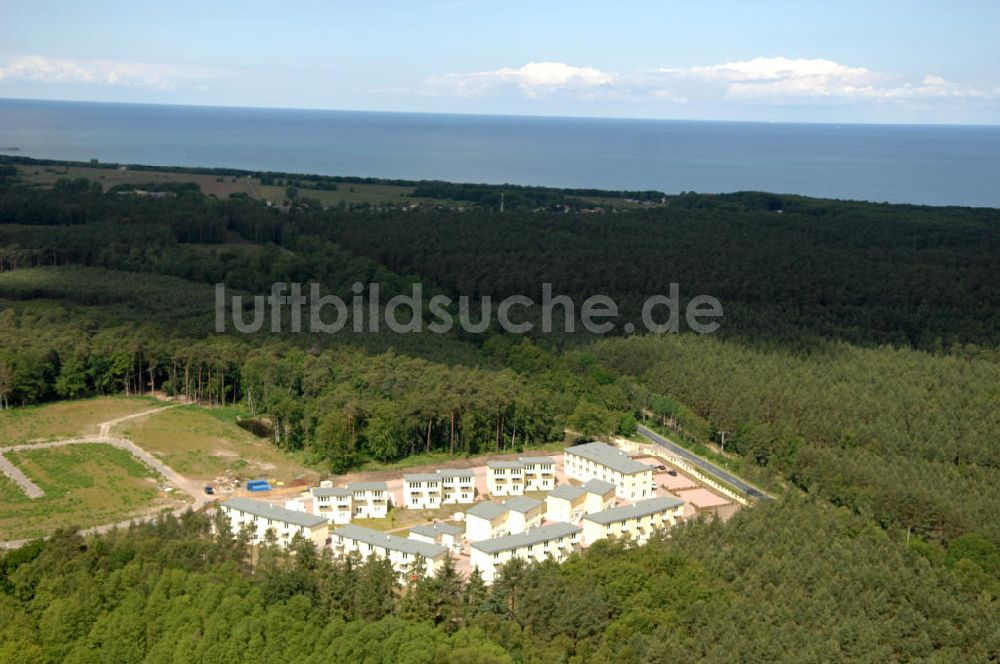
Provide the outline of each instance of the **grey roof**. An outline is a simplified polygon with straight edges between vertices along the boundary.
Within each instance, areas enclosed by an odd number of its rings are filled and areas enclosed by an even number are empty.
[[[637,518],[675,508],[684,504],[684,501],[669,497],[656,497],[636,502],[632,504],[613,508],[584,516],[583,518],[599,524],[607,524]]]
[[[350,489],[343,487],[315,487],[310,490],[313,496],[350,496],[354,493]]]
[[[308,528],[312,528],[329,523],[325,517],[292,510],[266,502],[246,498],[234,497],[222,503],[222,506],[276,521],[280,521]]]
[[[584,483],[582,488],[587,492],[603,496],[611,492],[615,491],[615,486],[611,483],[597,479],[592,479],[585,483]]]
[[[520,461],[513,461],[498,460],[494,461],[490,461],[486,464],[488,468],[523,469],[524,463]]]
[[[650,467],[633,459],[625,453],[610,445],[599,442],[592,442],[565,449],[566,453],[572,454],[583,457],[610,468],[620,473],[628,475],[651,471]]]
[[[403,480],[407,482],[440,482],[442,478],[438,475],[433,473],[417,473],[413,474],[403,474]]]
[[[472,547],[489,554],[497,553],[502,551],[511,550],[573,535],[581,531],[580,526],[560,522],[550,524],[531,529],[523,533],[484,540],[473,543]]]
[[[449,523],[435,523],[431,524],[423,524],[414,526],[409,529],[410,533],[415,533],[436,539],[440,535],[444,534],[453,535],[458,535],[463,532],[462,528]]]
[[[537,464],[541,463],[554,465],[555,463],[554,459],[547,457],[520,457],[519,460],[526,464]]]
[[[348,485],[348,489],[353,491],[378,490],[387,491],[388,489],[386,482],[361,482]]]
[[[509,509],[503,505],[488,501],[483,501],[466,510],[466,516],[475,516],[487,519],[491,521],[507,513]]]
[[[446,552],[445,548],[440,545],[402,538],[379,531],[351,524],[343,526],[335,530],[331,534],[391,550],[398,551],[425,558],[432,559]]]
[[[507,509],[521,513],[526,513],[534,509],[539,508],[542,504],[542,501],[525,496],[518,496],[509,499],[502,504],[507,508]]]
[[[471,469],[441,469],[436,471],[437,474],[443,477],[474,478],[474,470],[470,468]]]
[[[559,486],[548,494],[548,496],[570,500],[574,500],[588,493],[583,488],[567,484],[564,484]]]

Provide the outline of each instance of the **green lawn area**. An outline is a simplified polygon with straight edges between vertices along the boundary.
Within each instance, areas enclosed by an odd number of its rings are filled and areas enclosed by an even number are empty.
[[[435,521],[449,520],[457,512],[462,512],[470,508],[473,504],[447,504],[438,509],[413,510],[399,507],[391,509],[386,519],[352,519],[351,524],[381,531],[392,531],[392,534],[405,537],[410,527]]]
[[[264,477],[285,481],[305,477],[314,482],[318,479],[318,474],[276,448],[267,440],[258,438],[237,425],[234,418],[242,412],[233,408],[205,408],[197,406],[182,406],[139,419],[126,422],[116,429],[116,433],[132,440],[139,446],[158,457],[181,474],[209,481],[229,470],[243,478]]]
[[[45,492],[45,496],[34,500],[28,498],[6,477],[0,478],[0,539],[20,539],[46,535],[57,527],[73,525],[83,527],[119,522],[153,509],[172,505],[160,497],[156,473],[124,451],[104,444],[83,444],[10,453],[7,457],[15,464]]]
[[[0,447],[26,443],[35,440],[52,440],[97,434],[99,423],[105,421],[151,409],[163,404],[152,398],[105,397],[62,402],[0,411]]]

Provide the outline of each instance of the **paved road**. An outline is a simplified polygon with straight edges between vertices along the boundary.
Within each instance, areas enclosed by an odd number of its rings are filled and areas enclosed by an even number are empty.
[[[770,496],[723,469],[680,446],[659,434],[645,427],[640,425],[637,431],[645,438],[667,449],[703,470],[710,475],[714,476],[745,493],[748,497],[758,500],[772,499]]]

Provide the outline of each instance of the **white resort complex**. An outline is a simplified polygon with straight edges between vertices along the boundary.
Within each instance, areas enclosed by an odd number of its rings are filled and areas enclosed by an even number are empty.
[[[610,445],[596,441],[565,449],[562,470],[569,482],[560,484],[556,460],[549,457],[521,457],[516,460],[491,461],[478,469],[440,469],[435,472],[407,473],[389,482],[363,482],[337,487],[328,479],[287,501],[284,507],[248,498],[233,498],[220,505],[234,532],[248,529],[254,542],[264,541],[271,529],[278,544],[287,545],[298,535],[322,547],[329,546],[334,556],[374,556],[387,559],[401,577],[412,577],[419,564],[426,575],[433,575],[450,556],[463,574],[477,568],[487,583],[492,583],[502,566],[514,557],[528,561],[563,560],[580,548],[608,538],[626,538],[643,544],[658,531],[677,524],[683,519],[684,501],[672,496],[656,496],[651,468]],[[351,523],[356,519],[385,519],[395,504],[409,510],[439,510],[451,505],[470,505],[460,511],[448,509],[440,520],[401,527],[404,537]],[[496,500],[476,500],[478,478]]]

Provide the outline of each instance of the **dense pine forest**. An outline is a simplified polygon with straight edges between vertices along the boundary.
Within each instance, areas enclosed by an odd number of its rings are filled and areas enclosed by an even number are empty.
[[[1000,660],[1000,271],[1000,211],[831,201],[754,193],[670,196],[660,205],[598,211],[572,203],[600,192],[509,191],[515,205],[500,214],[493,190],[425,182],[426,194],[457,201],[455,207],[337,209],[291,199],[281,210],[245,196],[219,200],[186,186],[158,199],[105,191],[95,182],[68,179],[51,188],[28,187],[9,169],[0,172],[0,409],[99,394],[163,391],[211,404],[233,404],[270,422],[273,445],[302,453],[323,470],[340,473],[369,460],[397,461],[418,453],[476,454],[563,441],[567,434],[595,437],[633,432],[637,421],[661,427],[772,490],[780,499],[742,511],[728,523],[692,523],[643,548],[596,547],[564,566],[511,567],[491,589],[444,574],[401,588],[375,563],[340,565],[303,546],[291,555],[266,547],[251,558],[244,542],[212,534],[199,515],[84,540],[67,532],[0,557],[0,661],[358,660],[431,662],[866,661],[985,662]],[[499,298],[518,293],[539,299],[543,282],[579,301],[599,292],[614,297],[628,320],[636,320],[643,299],[679,283],[683,298],[713,294],[726,309],[718,335],[510,335],[494,327],[480,334],[215,334],[213,284],[224,281],[233,292],[264,294],[275,281],[321,283],[324,291],[349,298],[353,282],[379,282],[387,299],[420,281],[426,293]]]

